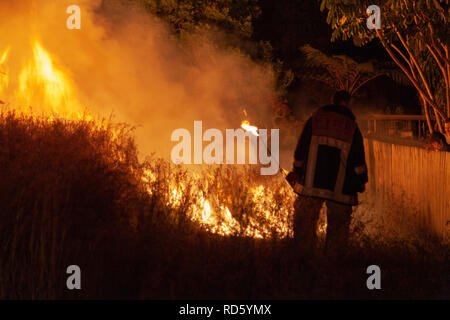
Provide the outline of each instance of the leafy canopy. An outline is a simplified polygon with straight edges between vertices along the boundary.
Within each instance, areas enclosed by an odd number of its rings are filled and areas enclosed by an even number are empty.
[[[321,10],[328,10],[327,21],[332,27],[332,41],[352,39],[355,45],[362,46],[376,38],[380,40],[387,52],[408,78],[418,91],[424,107],[424,112],[429,120],[428,105],[432,108],[439,128],[442,132],[441,119],[450,116],[450,75],[448,41],[450,38],[448,21],[449,15],[449,7],[448,0],[321,0]],[[370,30],[366,25],[368,14],[365,10],[371,5],[378,5],[381,10],[381,29]],[[431,132],[430,120],[428,121]]]
[[[407,79],[396,69],[390,68],[374,60],[359,63],[353,59],[345,55],[328,55],[308,45],[306,45],[300,48],[301,52],[306,56],[306,66],[311,70],[305,70],[303,78],[310,78],[324,83],[331,88],[337,91],[341,90],[345,90],[353,95],[363,86],[370,81],[384,75],[390,77],[394,80],[402,84],[408,84]]]
[[[144,0],[147,9],[154,14],[162,18],[171,25],[174,29],[181,37],[192,32],[211,28],[212,26],[216,26],[233,33],[241,37],[250,38],[253,33],[253,21],[261,15],[261,10],[258,4],[258,0]]]

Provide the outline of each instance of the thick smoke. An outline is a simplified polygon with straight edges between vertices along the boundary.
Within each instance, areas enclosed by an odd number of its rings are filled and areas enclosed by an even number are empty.
[[[55,59],[54,64],[64,71],[73,82],[76,97],[84,107],[97,117],[107,117],[114,114],[114,121],[126,122],[136,126],[137,139],[142,154],[154,153],[167,159],[174,143],[170,141],[171,132],[178,127],[193,130],[193,120],[202,120],[204,129],[211,128],[238,128],[243,118],[243,109],[247,109],[248,119],[263,127],[270,124],[270,98],[273,94],[274,85],[272,71],[268,68],[257,65],[248,58],[232,50],[219,49],[217,42],[221,36],[210,34],[198,34],[183,42],[175,40],[168,27],[139,7],[127,5],[112,5],[110,0],[107,5],[98,0],[41,0],[37,1],[22,0],[11,2],[2,1],[0,5],[0,51],[10,44],[11,48],[12,73],[30,57],[30,38],[37,37],[45,49],[49,51]],[[81,9],[81,30],[67,30],[66,25],[66,7],[76,3]]]

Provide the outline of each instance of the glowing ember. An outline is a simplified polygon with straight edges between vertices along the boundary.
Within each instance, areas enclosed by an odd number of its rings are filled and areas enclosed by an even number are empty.
[[[249,121],[245,120],[241,123],[241,126],[245,131],[250,132],[254,135],[257,136],[259,136],[258,132],[258,128],[255,126],[250,125]]]

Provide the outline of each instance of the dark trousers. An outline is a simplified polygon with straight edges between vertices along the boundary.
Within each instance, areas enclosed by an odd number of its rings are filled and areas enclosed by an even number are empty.
[[[338,203],[337,202],[305,196],[298,196],[294,206],[295,210],[294,223],[294,239],[301,250],[308,252],[315,249],[318,237],[316,232],[317,228],[317,223],[324,200],[327,206],[327,220],[326,243],[326,252],[332,254],[334,253],[339,254],[346,250],[349,236],[349,230],[352,212],[352,206]]]

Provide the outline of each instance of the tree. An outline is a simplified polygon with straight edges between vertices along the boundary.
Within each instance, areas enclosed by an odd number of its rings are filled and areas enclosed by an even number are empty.
[[[449,32],[448,19],[449,11],[448,0],[326,0],[321,0],[321,10],[328,10],[327,19],[333,30],[331,41],[352,39],[355,45],[362,46],[375,39],[379,40],[389,55],[418,91],[427,120],[430,132],[433,131],[429,109],[430,106],[435,117],[438,128],[442,132],[441,120],[450,117],[450,66],[448,46]],[[369,29],[366,24],[368,16],[366,10],[369,6],[375,4],[381,8],[381,29]]]
[[[324,83],[337,91],[341,90],[345,90],[353,95],[368,82],[382,76],[389,76],[398,82],[403,84],[408,81],[397,70],[387,68],[374,60],[360,63],[345,55],[328,55],[308,45],[299,48],[306,57],[306,67],[314,69],[304,73],[303,77],[313,79]]]
[[[253,21],[258,18],[261,13],[261,9],[258,5],[258,0],[143,0],[147,9],[154,14],[162,18],[172,26],[176,32],[182,37],[187,34],[200,30],[208,29],[215,26],[233,33],[242,38],[250,38],[253,33]]]
[[[274,57],[272,44],[268,41],[257,41],[253,40],[254,22],[261,16],[261,9],[259,5],[260,0],[140,0],[151,13],[165,21],[170,25],[178,36],[183,39],[196,32],[214,29],[224,31],[238,39],[237,41],[229,41],[229,46],[246,55],[250,56],[253,60],[263,64],[270,64],[275,74],[277,83],[276,89],[276,95],[280,98],[286,95],[287,88],[294,79],[294,74],[281,60]]]

